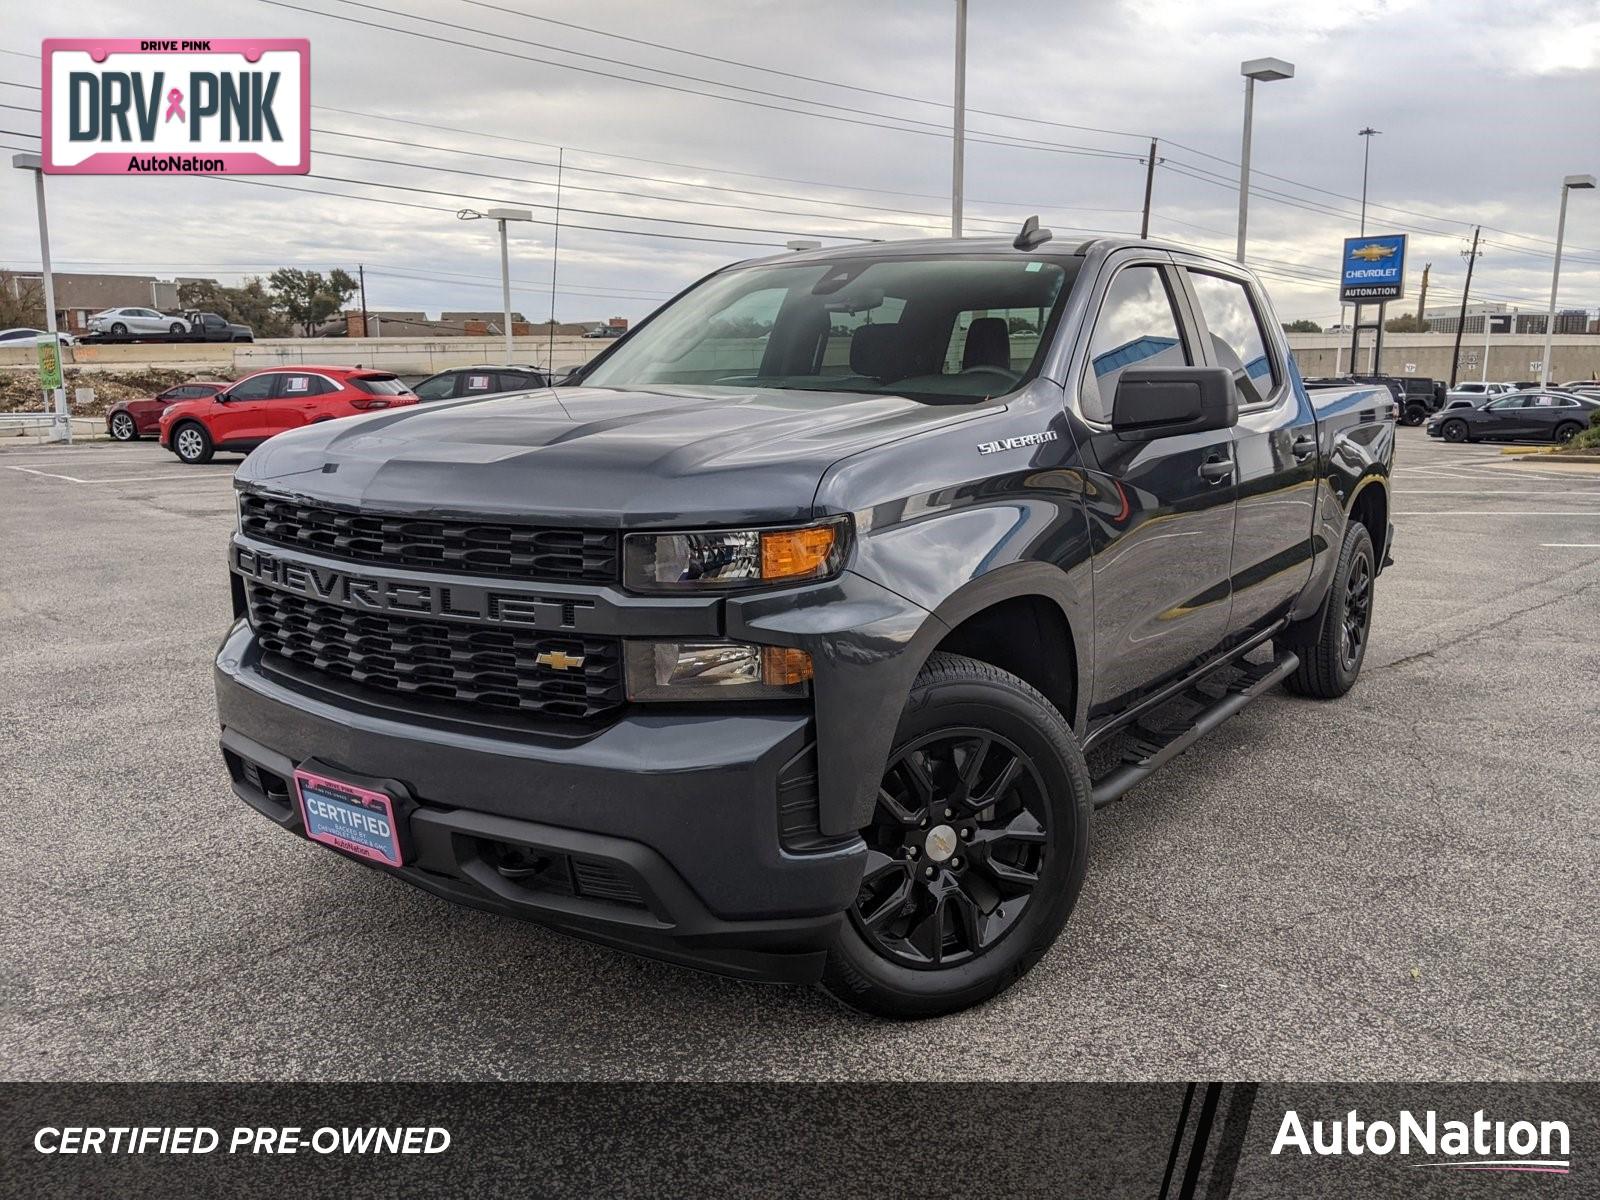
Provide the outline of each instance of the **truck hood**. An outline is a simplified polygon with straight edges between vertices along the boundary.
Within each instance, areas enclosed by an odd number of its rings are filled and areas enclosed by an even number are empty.
[[[415,406],[317,425],[276,437],[253,452],[236,474],[240,483],[280,493],[419,515],[513,514],[551,523],[630,526],[783,522],[810,518],[819,481],[830,464],[866,448],[998,412],[997,405],[930,405],[899,396],[748,388],[664,388],[647,391],[565,388]]]

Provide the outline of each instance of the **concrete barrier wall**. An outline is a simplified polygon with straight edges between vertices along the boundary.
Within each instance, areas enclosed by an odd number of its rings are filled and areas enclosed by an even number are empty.
[[[505,354],[503,338],[457,338],[267,339],[249,343],[209,343],[100,345],[82,342],[64,353],[65,365],[88,372],[166,369],[236,376],[267,367],[285,365],[361,366],[420,377],[451,367],[503,363]],[[559,337],[552,342],[546,337],[532,336],[514,339],[513,362],[551,365],[561,371],[588,361],[611,343],[605,340]],[[34,349],[0,350],[0,369],[32,371],[37,368]]]
[[[364,366],[419,377],[450,367],[502,363],[505,353],[501,338],[376,338],[372,339],[274,339],[242,344],[201,344],[77,345],[66,353],[66,364],[91,374],[98,370],[124,371],[157,368],[235,376],[268,366],[314,364]],[[1532,365],[1544,352],[1540,335],[1492,335],[1486,364],[1483,335],[1467,335],[1462,340],[1459,379],[1526,380],[1538,375]],[[1386,335],[1382,367],[1389,374],[1449,378],[1453,334],[1390,334]],[[548,338],[533,336],[514,339],[513,362],[551,365],[560,371],[588,361],[610,343],[598,339],[556,338],[552,347]],[[1350,371],[1348,335],[1290,334],[1288,340],[1303,375],[1320,376]],[[1600,378],[1600,335],[1567,335],[1554,338],[1551,378],[1556,381]],[[37,362],[32,349],[0,350],[0,370],[34,372]],[[1365,335],[1358,363],[1364,373],[1370,361],[1370,335]],[[748,355],[730,354],[729,365],[749,370]]]

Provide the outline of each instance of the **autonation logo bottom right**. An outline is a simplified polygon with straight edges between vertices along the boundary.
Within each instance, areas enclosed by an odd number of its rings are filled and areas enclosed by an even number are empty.
[[[1312,1120],[1308,1127],[1296,1109],[1286,1110],[1270,1154],[1277,1155],[1294,1150],[1305,1156],[1423,1156],[1437,1160],[1405,1164],[1417,1168],[1440,1168],[1477,1171],[1567,1174],[1571,1171],[1569,1129],[1564,1121],[1492,1120],[1480,1109],[1469,1120],[1441,1120],[1433,1109],[1419,1115],[1403,1108],[1393,1120],[1364,1120],[1356,1109],[1334,1120]]]

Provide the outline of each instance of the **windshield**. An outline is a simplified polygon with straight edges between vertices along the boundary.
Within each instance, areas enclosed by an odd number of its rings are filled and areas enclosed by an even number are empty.
[[[760,265],[721,273],[677,300],[582,377],[582,385],[608,388],[685,387],[767,388],[901,395],[936,403],[967,402],[1010,393],[1031,377],[1081,261],[1075,258],[963,257],[851,259],[830,263]]]

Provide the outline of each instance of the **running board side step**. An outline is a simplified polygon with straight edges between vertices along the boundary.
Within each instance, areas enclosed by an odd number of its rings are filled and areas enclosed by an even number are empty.
[[[1131,745],[1121,764],[1095,783],[1092,792],[1092,803],[1096,809],[1111,803],[1259,697],[1276,687],[1300,665],[1299,657],[1293,652],[1286,652],[1271,663],[1245,668],[1242,677],[1234,681],[1220,697],[1205,696],[1210,704],[1183,726],[1154,729],[1140,725],[1135,727]]]

